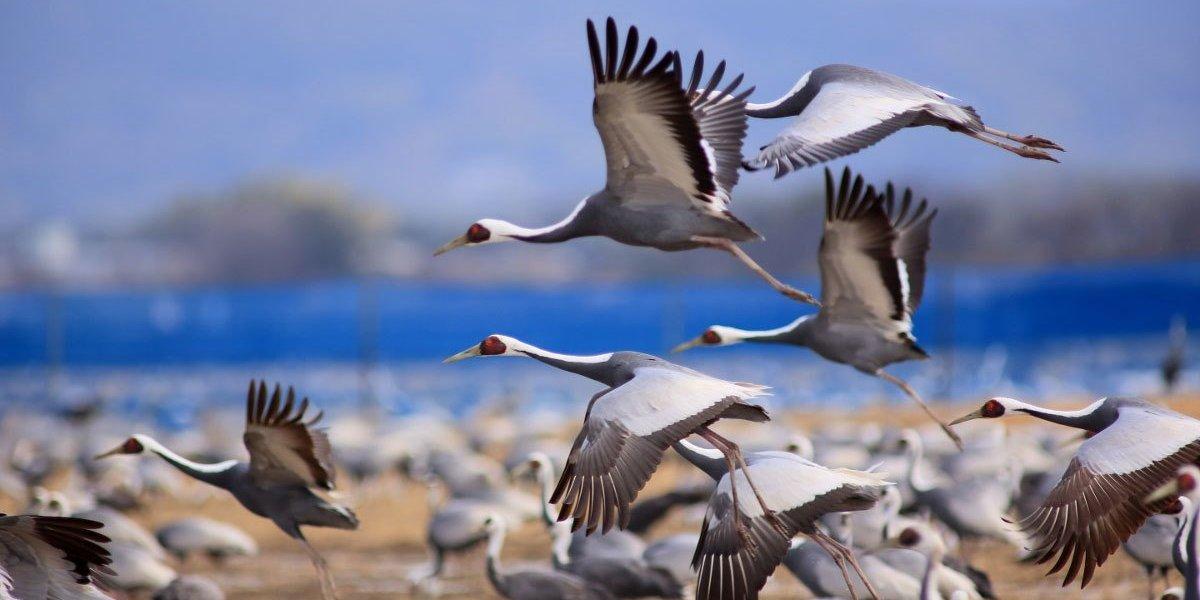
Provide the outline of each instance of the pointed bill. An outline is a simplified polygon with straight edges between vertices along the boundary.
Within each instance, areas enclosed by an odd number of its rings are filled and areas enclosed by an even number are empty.
[[[1143,504],[1153,504],[1165,498],[1178,494],[1178,483],[1177,478],[1173,477],[1167,482],[1147,495],[1143,500]]]
[[[701,336],[682,343],[672,348],[671,353],[679,353],[703,344],[703,336]]]
[[[476,344],[460,352],[446,358],[442,362],[446,364],[460,361],[468,358],[475,357],[480,355],[480,349],[478,344]]]
[[[466,235],[462,235],[443,245],[434,251],[433,255],[437,256],[459,247],[463,246],[469,243],[469,241]]]
[[[976,419],[983,417],[982,410],[976,410],[970,413],[952,421],[948,424],[951,426]]]

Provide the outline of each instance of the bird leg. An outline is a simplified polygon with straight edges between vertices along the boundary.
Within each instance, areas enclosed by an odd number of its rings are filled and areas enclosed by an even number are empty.
[[[759,489],[751,477],[739,446],[734,442],[725,438],[707,427],[704,429],[710,437],[705,437],[710,441],[717,440],[732,454],[761,507],[765,517],[780,534],[786,538],[790,539],[792,534],[779,518],[775,510],[769,507]]]
[[[706,433],[712,433],[706,427],[696,432],[703,438],[707,440],[724,455],[730,478],[735,528],[740,538],[752,555],[757,555],[757,545],[753,538],[749,535],[749,531],[744,521],[739,500],[735,476],[736,472],[736,467],[733,459],[727,448],[724,448],[723,444],[710,438]]]
[[[809,535],[821,545],[837,563],[840,555],[843,562],[842,567],[842,572],[851,595],[856,596],[844,564],[847,561],[852,567],[871,595],[874,600],[880,600],[880,596],[871,582],[866,576],[852,550],[816,527],[814,532]]]
[[[905,394],[915,401],[926,414],[930,418],[938,424],[941,428],[955,444],[960,451],[964,448],[962,440],[944,421],[934,414],[928,406],[911,386],[901,379],[888,373],[881,368],[875,370],[874,374],[878,377],[890,382],[899,387],[903,390]]]
[[[1029,135],[1021,136],[1002,131],[985,125],[984,132],[991,135],[1005,138],[1033,148],[1040,148],[1056,150],[1065,152],[1065,149],[1048,139],[1033,135]]]
[[[323,600],[337,600],[335,585],[326,561],[301,533],[297,538],[305,550],[317,571],[321,586]]]
[[[763,268],[747,254],[733,241],[723,238],[703,236],[691,236],[692,241],[712,248],[728,252],[743,263],[775,289],[789,298],[819,307],[820,303],[815,297],[810,294],[783,283]]]
[[[1058,163],[1060,161],[1044,151],[1030,146],[1016,146],[992,139],[979,132],[965,128],[962,132],[973,138],[996,146],[1023,157],[1041,160],[1046,160]]]

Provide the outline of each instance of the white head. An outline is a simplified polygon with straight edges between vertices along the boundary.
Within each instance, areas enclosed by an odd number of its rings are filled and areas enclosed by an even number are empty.
[[[440,247],[433,253],[436,256],[462,246],[475,246],[514,240],[517,236],[527,233],[527,229],[502,220],[489,218],[480,220],[470,225],[465,233]]]
[[[980,408],[951,422],[950,425],[954,425],[979,418],[998,418],[1010,414],[1016,411],[1029,408],[1030,405],[1015,399],[1004,397],[993,397],[985,402]]]
[[[931,525],[913,520],[908,520],[898,527],[894,523],[890,523],[886,526],[885,535],[887,539],[885,545],[909,549],[916,551],[928,557],[933,556],[941,556],[945,551],[945,544],[940,535]]]
[[[533,349],[532,347],[512,337],[498,334],[492,334],[479,343],[445,359],[444,364],[479,356],[525,356],[521,351]]]
[[[94,459],[100,459],[111,456],[121,454],[130,455],[143,453],[149,447],[155,444],[153,440],[147,436],[140,434],[134,434],[119,446],[113,449],[95,456]]]
[[[674,354],[698,346],[708,346],[712,347],[733,345],[743,342],[752,332],[721,325],[713,325],[708,328],[700,336],[678,345],[671,350]]]

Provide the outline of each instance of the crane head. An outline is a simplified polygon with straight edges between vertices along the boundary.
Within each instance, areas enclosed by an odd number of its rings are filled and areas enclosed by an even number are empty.
[[[1180,467],[1175,476],[1153,491],[1144,498],[1143,502],[1148,505],[1157,503],[1167,498],[1183,496],[1190,497],[1194,500],[1197,488],[1200,484],[1200,469],[1194,465],[1188,464]]]
[[[1006,414],[1008,407],[1005,405],[1011,400],[1007,398],[997,397],[988,400],[979,409],[952,421],[949,425],[953,425],[980,418],[998,418]]]
[[[509,241],[516,235],[522,232],[522,229],[508,222],[496,219],[482,219],[470,225],[465,233],[438,248],[433,255],[437,256],[463,246],[473,246],[496,242]]]
[[[444,363],[450,363],[478,356],[512,356],[520,354],[514,350],[514,340],[506,336],[498,335],[490,335],[479,343],[468,348],[443,360]]]
[[[706,329],[704,333],[693,339],[678,345],[672,349],[672,353],[676,353],[684,351],[697,346],[720,346],[736,344],[742,341],[742,337],[736,334],[736,330],[726,327],[718,325],[714,325]]]
[[[145,450],[145,446],[136,435],[130,437],[120,445],[113,449],[95,456],[94,459],[98,460],[107,457],[122,454],[140,454]]]

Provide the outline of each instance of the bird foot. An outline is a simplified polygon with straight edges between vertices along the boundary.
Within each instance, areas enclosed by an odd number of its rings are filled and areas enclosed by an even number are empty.
[[[785,296],[794,300],[816,306],[819,308],[821,304],[812,294],[796,289],[790,286],[786,286],[781,291]]]
[[[1046,152],[1027,146],[1023,146],[1013,150],[1013,152],[1023,157],[1041,160],[1045,160],[1059,163],[1060,161]]]
[[[738,535],[742,543],[751,555],[757,555],[758,549],[756,541],[750,536],[749,528],[739,519],[735,526]]]
[[[1014,140],[1026,146],[1033,148],[1040,148],[1061,151],[1065,151],[1065,149],[1059,145],[1045,138],[1033,135],[1027,135]]]

